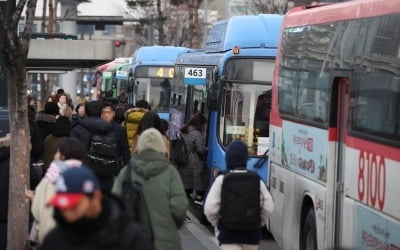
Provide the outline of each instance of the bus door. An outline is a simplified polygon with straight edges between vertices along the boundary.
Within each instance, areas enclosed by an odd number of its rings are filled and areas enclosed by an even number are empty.
[[[340,78],[336,80],[337,85],[335,89],[337,90],[337,113],[335,118],[333,113],[331,117],[332,120],[331,125],[336,125],[336,128],[330,128],[330,133],[336,129],[337,135],[336,140],[337,140],[336,163],[336,167],[334,176],[334,180],[332,190],[335,198],[334,211],[334,220],[332,224],[326,223],[326,227],[331,227],[327,232],[332,232],[331,237],[327,237],[335,240],[327,244],[332,246],[339,247],[341,242],[342,234],[343,209],[344,205],[344,182],[345,150],[345,139],[347,135],[347,126],[350,95],[349,78]],[[334,138],[330,138],[331,141]],[[336,93],[332,94],[336,95]],[[334,99],[334,95],[332,99]]]

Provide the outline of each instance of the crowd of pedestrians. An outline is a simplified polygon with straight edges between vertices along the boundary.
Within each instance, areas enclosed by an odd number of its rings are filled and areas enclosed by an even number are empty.
[[[205,166],[205,157],[207,153],[205,138],[207,119],[200,113],[193,114],[189,120],[181,129],[189,156],[186,166],[177,166],[170,161],[171,149],[167,121],[160,119],[157,113],[152,112],[147,101],[141,100],[133,107],[126,103],[126,99],[123,95],[118,101],[108,94],[99,101],[92,101],[79,104],[74,108],[68,94],[61,90],[47,98],[42,111],[36,112],[35,100],[28,96],[28,109],[29,127],[31,134],[31,185],[25,194],[31,201],[31,226],[29,239],[34,249],[139,249],[172,250],[183,249],[178,230],[185,222],[189,223],[191,219],[186,215],[190,200],[203,205],[210,182],[208,170]],[[205,205],[205,214],[214,227],[222,249],[257,249],[259,236],[237,242],[229,239],[242,239],[242,232],[227,229],[219,219],[221,198],[222,175],[216,179],[210,190]],[[122,195],[127,177],[133,183],[140,183],[141,193],[139,216],[134,218],[127,211],[128,207]],[[247,155],[242,150],[247,150],[247,145],[229,145],[226,159],[228,168],[246,167]],[[260,211],[261,224],[251,232],[259,235],[258,231],[272,211],[273,202],[264,184],[260,181],[260,196],[262,200]],[[6,164],[10,149],[0,148],[0,163]],[[231,244],[250,244],[252,248],[233,248]],[[6,173],[2,167],[0,172],[5,179]],[[0,250],[5,249],[5,244],[1,243]],[[0,232],[4,232],[4,227],[0,227]],[[8,183],[0,181],[5,187]],[[0,219],[5,216],[0,213]],[[247,235],[253,234],[248,230]]]

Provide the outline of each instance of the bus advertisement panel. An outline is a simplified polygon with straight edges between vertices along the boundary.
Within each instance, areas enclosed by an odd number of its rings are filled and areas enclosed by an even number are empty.
[[[366,0],[318,6],[294,8],[285,16],[273,79],[270,133],[270,189],[276,207],[270,219],[269,229],[280,247],[285,249],[400,249],[400,203],[397,198],[400,188],[399,178],[400,174],[400,66],[399,54],[400,34],[398,27],[400,23],[400,1]]]

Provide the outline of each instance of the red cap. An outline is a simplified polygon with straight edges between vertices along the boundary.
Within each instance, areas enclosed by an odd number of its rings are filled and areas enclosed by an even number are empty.
[[[86,194],[80,193],[58,193],[54,195],[49,202],[49,205],[51,205],[61,210],[69,209],[74,208],[85,195]]]

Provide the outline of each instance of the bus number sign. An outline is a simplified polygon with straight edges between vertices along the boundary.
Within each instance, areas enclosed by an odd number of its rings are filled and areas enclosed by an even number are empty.
[[[174,68],[172,68],[160,67],[157,71],[156,73],[157,77],[164,78],[164,77],[173,78],[174,72]]]
[[[136,68],[135,73],[135,77],[140,78],[149,78],[147,77],[154,78],[173,78],[174,72],[174,67],[162,66],[141,66]]]
[[[372,153],[360,150],[359,163],[358,179],[357,183],[359,200],[373,207],[378,206],[379,210],[383,210],[385,204],[386,186],[386,170],[385,161],[383,156],[378,156]]]
[[[190,85],[205,85],[206,83],[206,68],[185,68],[184,75],[184,83]]]

